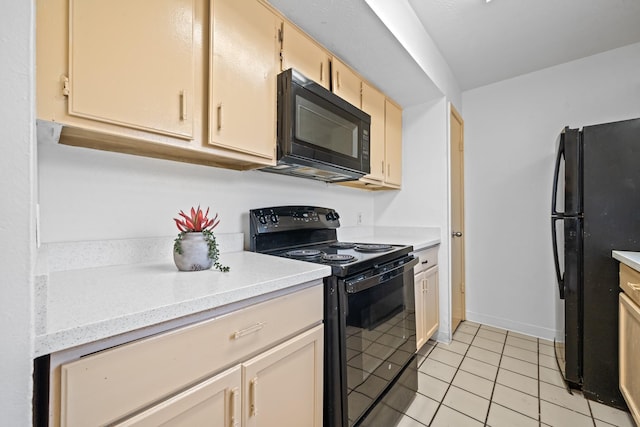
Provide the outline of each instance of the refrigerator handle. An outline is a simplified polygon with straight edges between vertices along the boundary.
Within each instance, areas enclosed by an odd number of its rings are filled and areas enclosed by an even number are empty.
[[[561,274],[560,269],[558,253],[558,246],[556,228],[556,221],[563,219],[561,218],[551,218],[552,240],[554,261],[557,281],[559,290],[560,299],[564,299],[564,279]]]
[[[551,207],[552,215],[561,215],[565,212],[557,212],[556,203],[557,205],[557,196],[559,175],[560,167],[562,159],[565,155],[564,130],[560,137],[560,139],[555,165],[553,182],[552,195],[552,203]]]

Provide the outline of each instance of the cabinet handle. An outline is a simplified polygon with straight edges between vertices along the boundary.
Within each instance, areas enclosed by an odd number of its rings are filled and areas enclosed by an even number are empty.
[[[232,334],[232,339],[236,340],[244,336],[257,332],[263,328],[266,323],[267,322],[259,322],[254,325],[238,331]]]
[[[324,81],[324,66],[323,68],[324,63],[322,62],[321,61],[320,68],[320,80],[321,82]]]
[[[180,115],[180,120],[184,122],[187,118],[187,95],[185,90],[180,91],[181,104]]]
[[[640,284],[630,283],[632,282],[627,282],[627,285],[634,291],[640,291]]]
[[[238,395],[238,388],[236,387],[231,390],[230,397],[230,427],[238,427],[239,425],[238,420],[236,416],[236,412]]]
[[[220,131],[222,127],[222,103],[219,103],[217,107],[217,130]]]
[[[389,162],[387,165],[387,171],[388,169],[387,175],[388,177],[391,176],[391,171],[390,173],[391,165]]]
[[[251,380],[250,385],[250,416],[256,416],[257,414],[257,390],[258,378],[256,377]]]
[[[340,75],[339,71],[336,72],[337,87],[339,90],[341,86]]]
[[[383,176],[384,174],[384,161],[381,161],[381,172]]]

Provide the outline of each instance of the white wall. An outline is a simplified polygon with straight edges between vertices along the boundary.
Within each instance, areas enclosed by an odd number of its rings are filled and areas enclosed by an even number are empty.
[[[463,93],[463,115],[465,122],[466,241],[467,315],[469,319],[550,339],[555,335],[555,306],[556,283],[551,248],[550,213],[550,197],[557,136],[565,125],[576,127],[591,124],[640,117],[640,44],[636,44],[469,91]]]
[[[42,241],[48,242],[168,236],[178,233],[173,219],[178,212],[199,204],[219,213],[221,221],[215,232],[224,233],[244,232],[248,242],[248,209],[280,205],[309,204],[334,208],[340,213],[342,226],[356,225],[357,213],[362,212],[364,225],[373,225],[373,195],[369,192],[311,180],[253,171],[242,172],[75,147],[48,143],[39,145],[39,198],[41,219]]]
[[[375,226],[420,226],[441,227],[441,243],[438,262],[439,270],[440,323],[438,339],[448,341],[450,337],[449,249],[448,226],[449,219],[448,200],[448,103],[444,97],[431,103],[407,108],[403,111],[403,174],[402,191],[387,191],[376,194],[374,209]]]
[[[34,5],[32,1],[19,1],[3,2],[3,12],[0,16],[0,55],[2,62],[0,69],[0,116],[1,120],[0,135],[1,147],[0,164],[0,232],[3,249],[0,259],[0,395],[0,424],[10,426],[31,426],[31,386],[33,325],[32,318],[32,297],[35,243],[34,186],[34,90]]]

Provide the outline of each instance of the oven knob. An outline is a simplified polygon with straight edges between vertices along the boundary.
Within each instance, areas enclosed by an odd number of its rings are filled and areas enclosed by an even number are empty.
[[[277,224],[279,220],[278,216],[276,214],[272,214],[270,217],[270,219],[272,223]]]
[[[258,218],[258,219],[261,224],[266,225],[267,223],[267,221],[266,216],[262,215],[261,214]]]
[[[335,218],[333,212],[328,212],[326,215],[326,219],[329,221],[333,221]]]
[[[333,216],[335,220],[338,220],[340,217],[338,213],[334,211]]]

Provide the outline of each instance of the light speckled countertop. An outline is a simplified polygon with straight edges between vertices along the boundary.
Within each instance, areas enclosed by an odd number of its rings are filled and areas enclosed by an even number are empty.
[[[640,252],[622,251],[613,250],[612,253],[613,258],[619,261],[636,270],[640,271]]]
[[[249,252],[239,251],[222,254],[220,262],[231,267],[229,273],[222,273],[214,269],[196,272],[179,272],[172,262],[163,261],[135,264],[98,267],[51,272],[36,278],[36,333],[34,353],[36,357],[70,348],[205,311],[215,317],[217,309],[242,304],[247,305],[266,295],[298,287],[302,284],[318,280],[331,274],[331,267]]]
[[[338,236],[340,241],[356,241],[360,243],[372,243],[391,244],[412,245],[415,252],[441,243],[440,228],[436,227],[395,227],[377,226],[375,227],[346,227],[338,229]]]

